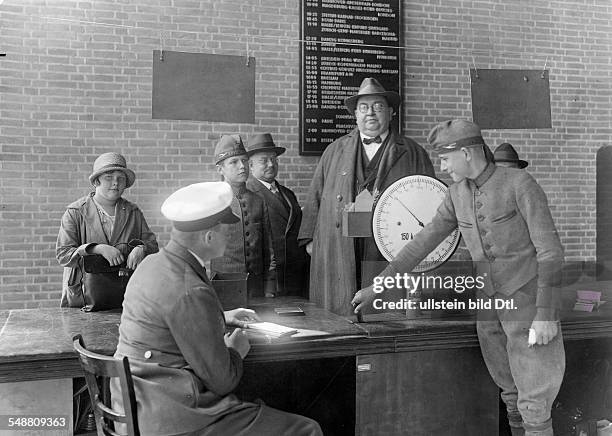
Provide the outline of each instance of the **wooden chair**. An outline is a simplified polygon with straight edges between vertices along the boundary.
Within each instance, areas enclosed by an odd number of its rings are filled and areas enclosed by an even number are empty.
[[[84,371],[95,417],[98,436],[119,436],[120,434],[113,430],[112,423],[116,422],[126,424],[128,436],[140,436],[137,417],[137,406],[129,362],[127,356],[120,360],[113,357],[95,353],[86,349],[81,334],[73,336],[73,346],[78,355],[81,367]],[[110,403],[110,395],[105,395],[98,386],[98,376],[107,384],[110,377],[119,377],[121,392],[125,413],[122,414],[112,409]]]

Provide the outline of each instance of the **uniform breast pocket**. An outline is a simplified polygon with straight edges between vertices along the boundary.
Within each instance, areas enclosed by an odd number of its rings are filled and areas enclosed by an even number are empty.
[[[470,222],[464,219],[459,219],[459,218],[457,219],[458,225],[461,229],[462,228],[468,229],[473,227],[473,224]]]
[[[497,224],[503,223],[508,221],[515,217],[517,215],[517,211],[515,209],[508,212],[502,214],[494,218],[492,218],[491,222]]]

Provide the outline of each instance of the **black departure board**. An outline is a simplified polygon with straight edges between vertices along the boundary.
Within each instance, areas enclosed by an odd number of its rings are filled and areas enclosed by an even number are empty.
[[[302,0],[301,5],[300,126],[300,155],[321,155],[326,147],[334,140],[347,133],[355,127],[354,114],[349,113],[344,105],[344,98],[357,93],[363,78],[374,77],[388,90],[399,92],[401,81],[400,59],[401,27],[400,0]],[[397,113],[394,119],[395,124],[400,117]]]

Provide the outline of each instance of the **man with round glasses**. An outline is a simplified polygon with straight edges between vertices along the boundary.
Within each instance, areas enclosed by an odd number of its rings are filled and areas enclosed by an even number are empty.
[[[375,203],[379,195],[394,182],[405,176],[419,174],[435,176],[434,168],[425,150],[412,139],[402,136],[391,128],[391,121],[401,103],[400,94],[387,90],[374,78],[365,78],[357,94],[346,98],[344,102],[349,112],[356,117],[357,128],[330,144],[325,150],[316,168],[304,209],[299,238],[311,255],[310,286],[310,299],[332,312],[344,315],[352,314],[350,302],[356,289],[379,273],[377,269],[385,261],[372,238],[347,238],[342,235],[342,212],[346,204],[354,202],[357,195],[366,189],[373,195]]]

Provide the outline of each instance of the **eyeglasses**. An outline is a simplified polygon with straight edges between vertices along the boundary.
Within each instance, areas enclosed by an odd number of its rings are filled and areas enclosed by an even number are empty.
[[[360,113],[364,114],[368,113],[370,108],[373,108],[374,112],[380,112],[387,108],[387,105],[381,102],[376,102],[371,105],[369,105],[366,103],[359,103],[357,107],[357,109]]]
[[[273,157],[264,157],[256,158],[255,161],[260,164],[264,165],[268,163],[269,162],[273,164],[275,164],[279,161],[278,160],[276,156],[271,156]]]

